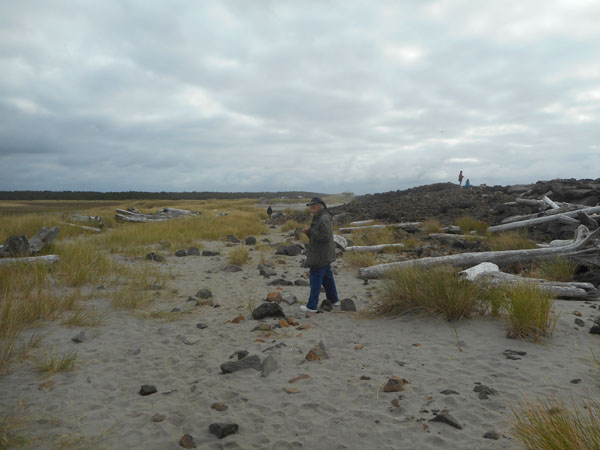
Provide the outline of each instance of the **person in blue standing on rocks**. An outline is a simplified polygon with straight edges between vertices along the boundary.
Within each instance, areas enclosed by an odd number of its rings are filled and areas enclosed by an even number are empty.
[[[335,244],[333,238],[332,217],[327,208],[325,203],[321,198],[315,197],[307,204],[313,216],[311,225],[303,228],[304,233],[309,237],[309,242],[307,245],[307,257],[306,264],[310,269],[310,294],[308,304],[301,306],[301,310],[307,312],[317,312],[318,306],[318,301],[321,285],[325,288],[326,297],[331,303],[335,305],[339,304],[338,296],[333,274],[331,267],[331,263],[336,260],[335,249]]]

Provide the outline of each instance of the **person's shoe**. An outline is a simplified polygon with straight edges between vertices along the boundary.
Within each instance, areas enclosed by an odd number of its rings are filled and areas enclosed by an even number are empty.
[[[336,303],[332,302],[331,303],[334,308],[339,308],[341,304],[341,301],[339,300],[335,302]]]
[[[304,305],[301,305],[300,308],[300,310],[304,312],[308,312],[317,313],[317,309],[311,309]]]

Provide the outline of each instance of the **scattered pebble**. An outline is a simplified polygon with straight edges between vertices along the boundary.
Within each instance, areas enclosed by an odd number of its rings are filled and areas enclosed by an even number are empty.
[[[197,448],[197,446],[194,441],[192,436],[188,434],[184,434],[181,438],[179,442],[179,445],[184,448],[189,449],[193,448]]]
[[[86,341],[87,340],[87,336],[85,332],[86,331],[82,331],[80,332],[71,338],[72,341],[76,343],[82,343]]]
[[[219,402],[216,402],[211,405],[211,408],[217,411],[221,411],[220,412],[224,411],[228,409],[228,406],[223,403]]]
[[[433,418],[428,421],[433,422],[438,422],[445,423],[451,426],[460,430],[463,428],[453,416],[446,412],[445,412],[438,414]]]
[[[165,415],[160,414],[156,413],[158,414],[154,414],[151,419],[154,422],[161,422],[165,420]]]
[[[139,394],[143,396],[147,396],[153,394],[157,392],[157,388],[153,385],[142,385],[140,389]]]
[[[482,436],[487,439],[497,440],[501,437],[500,436],[497,432],[493,431],[488,431]]]
[[[408,380],[395,376],[391,376],[386,382],[383,388],[383,392],[398,392],[404,390],[404,385],[408,383]]]
[[[229,423],[213,423],[209,425],[209,432],[215,435],[220,439],[221,439],[229,435],[237,433],[239,428],[237,424]]]

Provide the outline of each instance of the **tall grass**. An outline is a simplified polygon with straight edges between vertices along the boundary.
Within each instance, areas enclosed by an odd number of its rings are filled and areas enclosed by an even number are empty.
[[[344,262],[350,267],[355,268],[368,267],[376,264],[376,255],[371,252],[346,252],[343,256]]]
[[[577,267],[576,263],[568,259],[557,256],[535,263],[529,275],[530,276],[555,281],[564,281],[562,282],[573,281]]]
[[[475,219],[470,216],[465,216],[460,218],[456,221],[456,225],[460,227],[464,234],[468,234],[473,231],[480,235],[485,234],[489,226],[485,222]]]
[[[425,234],[438,233],[442,233],[443,231],[443,226],[440,221],[436,218],[431,218],[424,221],[422,229]]]
[[[458,275],[451,267],[443,266],[435,266],[424,268],[409,267],[396,269],[391,271],[383,286],[379,302],[374,306],[373,311],[376,315],[396,315],[416,312],[428,315],[440,315],[450,321],[468,317],[475,312],[481,312],[485,307],[481,300],[479,285],[459,279]]]
[[[50,375],[57,373],[73,370],[77,359],[77,353],[73,352],[62,355],[58,355],[54,349],[52,352],[47,353],[36,359],[35,363],[38,370],[43,373]]]
[[[156,266],[145,265],[122,269],[122,273],[123,277],[119,280],[122,284],[111,296],[111,303],[116,309],[133,311],[146,306],[152,303],[153,299],[150,288],[157,286],[161,288],[165,287],[169,275],[162,272]]]
[[[509,231],[504,233],[492,234],[488,237],[488,242],[491,250],[496,251],[514,250],[523,249],[530,249],[537,248],[536,244],[528,238],[526,233],[521,231]]]
[[[231,264],[242,265],[246,264],[249,259],[249,250],[245,246],[241,245],[233,248],[229,253],[229,261]]]
[[[554,302],[554,295],[549,292],[540,290],[537,285],[526,283],[520,283],[522,284],[505,287],[507,300],[505,305],[508,316],[508,326],[507,337],[514,338],[520,337],[523,338],[530,337],[538,341],[542,336],[547,336],[551,335],[557,319],[552,310]]]
[[[286,231],[291,231],[296,229],[300,227],[300,225],[297,221],[293,220],[288,220],[282,225],[281,230],[285,232]]]
[[[53,246],[56,253],[60,256],[60,260],[56,264],[55,268],[56,272],[67,285],[76,287],[99,281],[105,278],[115,271],[117,267],[110,257],[105,252],[101,250],[89,240],[77,239],[78,240],[58,243]]]
[[[517,408],[512,408],[513,418],[513,435],[529,450],[595,450],[600,449],[600,404],[596,402],[584,402],[583,407],[573,404],[568,406],[565,402],[554,399],[550,400],[542,399],[533,402],[522,402]]]
[[[361,246],[368,246],[372,245],[393,243],[397,242],[397,237],[394,229],[390,227],[385,228],[367,229],[353,231],[351,237],[352,242],[356,245]]]

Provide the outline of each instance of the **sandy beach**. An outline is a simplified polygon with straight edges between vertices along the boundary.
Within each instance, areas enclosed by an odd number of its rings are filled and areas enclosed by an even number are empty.
[[[3,412],[20,411],[29,421],[21,432],[31,440],[29,448],[177,449],[183,434],[190,434],[199,449],[521,449],[510,433],[511,407],[524,398],[555,396],[569,400],[597,397],[598,380],[592,357],[598,348],[597,337],[574,325],[574,310],[580,311],[587,328],[598,311],[595,304],[576,301],[556,301],[559,318],[552,337],[538,343],[507,338],[503,321],[482,316],[449,324],[439,319],[407,316],[392,319],[368,318],[362,312],[370,305],[382,280],[370,281],[366,286],[340,258],[334,265],[340,298],[354,299],[358,313],[335,310],[306,317],[297,304],[281,303],[285,315],[299,325],[281,328],[280,318],[253,320],[250,311],[278,288],[267,284],[275,279],[306,280],[306,269],[301,267],[302,257],[274,255],[278,244],[289,238],[289,234],[276,230],[257,239],[269,239],[272,246],[251,251],[251,259],[239,273],[224,272],[230,247],[223,241],[204,241],[204,249],[221,252],[218,256],[167,257],[165,264],[136,258],[127,264],[158,266],[173,277],[157,294],[150,311],[164,311],[160,318],[143,317],[139,314],[115,311],[101,293],[85,303],[103,313],[104,323],[97,327],[64,327],[59,321],[49,322],[37,330],[45,335],[43,346],[62,354],[77,351],[76,369],[49,377],[40,375],[31,361],[26,361],[0,380],[0,406]],[[223,375],[220,364],[237,359],[236,351],[244,351],[277,364],[264,375],[253,368]],[[208,430],[211,423],[237,423],[239,432],[220,439]],[[281,286],[282,297],[296,296],[303,303],[307,301],[308,286]],[[322,340],[329,358],[318,361],[306,361],[305,355]],[[392,376],[407,380],[400,392],[384,392],[383,384]],[[261,276],[257,267],[262,255],[278,274],[269,278]],[[206,287],[213,295],[199,306],[187,299]],[[446,411],[462,429],[429,420]],[[141,385],[154,385],[157,393],[140,395]],[[71,339],[83,330],[86,336],[80,344]],[[280,328],[252,331],[261,323]],[[111,286],[94,286],[89,288],[109,292]],[[483,438],[492,431],[498,439]],[[506,353],[507,349],[525,354]]]

